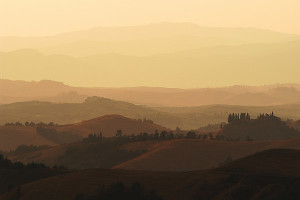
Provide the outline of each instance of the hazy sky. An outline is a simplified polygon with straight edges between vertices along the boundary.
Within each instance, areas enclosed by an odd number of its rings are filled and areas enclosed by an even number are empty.
[[[50,35],[66,32],[91,28],[98,26],[123,26],[167,22],[190,22],[205,26],[226,27],[253,27],[300,34],[300,0],[0,0],[0,36],[27,36]],[[171,59],[168,69],[164,60],[155,62],[151,60],[144,63],[140,66],[139,60],[134,64],[128,61],[126,69],[124,62],[111,65],[104,62],[99,64],[95,63],[89,65],[98,66],[88,70],[78,61],[74,61],[70,58],[66,58],[68,62],[60,57],[53,61],[51,56],[39,58],[30,62],[31,56],[27,57],[24,61],[16,59],[11,59],[9,64],[5,65],[5,59],[1,60],[3,69],[0,70],[0,77],[11,79],[33,80],[48,79],[61,81],[74,85],[115,87],[128,86],[139,86],[188,87],[222,86],[236,84],[245,84],[256,85],[278,83],[295,82],[299,83],[299,51],[293,47],[299,43],[292,44],[286,47],[287,51],[281,51],[269,60],[263,56],[264,50],[270,51],[270,48],[256,49],[259,53],[255,56],[245,55],[244,64],[234,56],[227,62],[228,57],[224,56],[225,61],[215,64],[214,59],[194,62],[190,59],[176,62]],[[113,62],[115,58],[109,58],[107,62]],[[152,70],[153,66],[157,67],[156,71]],[[148,69],[149,73],[144,71],[144,67]],[[17,60],[20,64],[16,65]],[[106,78],[98,78],[102,76]]]
[[[166,21],[175,22],[191,22],[207,26],[238,27],[255,27],[275,30],[283,32],[296,33],[300,33],[300,0],[0,0],[0,35],[46,35],[69,31],[77,30],[99,26],[136,25]]]

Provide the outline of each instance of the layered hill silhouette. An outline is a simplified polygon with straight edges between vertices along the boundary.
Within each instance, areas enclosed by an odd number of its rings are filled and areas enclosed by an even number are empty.
[[[69,86],[59,82],[43,80],[44,81],[36,82],[16,81],[1,79],[0,82],[0,104],[28,101],[47,101],[57,103],[78,103],[83,102],[89,96],[99,96],[116,100],[126,101],[131,103],[152,106],[165,106],[169,107],[196,106],[216,104],[239,105],[257,106],[268,105],[275,105],[300,102],[300,84],[284,84],[261,86],[236,86],[217,88],[184,89],[168,88],[141,87],[125,88],[98,88],[76,87]]]
[[[227,199],[225,198],[235,199],[297,199],[300,195],[298,188],[300,181],[299,167],[300,157],[299,150],[283,149],[275,149],[258,153],[238,160],[216,169],[203,171],[181,172],[162,172],[140,171],[92,169],[73,172],[40,180],[23,185],[21,189],[22,199],[38,199],[42,197],[45,199],[50,199],[55,196],[56,199],[73,199],[79,195],[84,199],[92,195],[99,195],[99,188],[112,183],[121,182],[127,185],[137,182],[143,185],[146,191],[153,190],[165,200],[198,199]],[[0,199],[10,199],[16,196],[16,190],[2,195]]]
[[[144,55],[171,52],[189,49],[193,49],[205,46],[220,45],[235,45],[253,43],[264,43],[285,42],[300,39],[299,35],[287,34],[252,28],[226,28],[204,27],[195,24],[187,23],[162,23],[158,24],[153,24],[137,26],[119,27],[97,27],[87,30],[65,33],[53,36],[41,37],[0,37],[1,46],[0,51],[9,51],[19,49],[30,48],[39,49],[45,53],[54,54],[64,54],[74,56],[82,56],[113,52],[115,53],[137,55]],[[143,46],[142,50],[139,46]]]
[[[300,41],[274,44],[259,44],[232,46],[205,47],[184,52],[146,56],[129,56],[115,53],[103,54],[99,54],[83,57],[73,57],[60,54],[56,54],[46,55],[32,49],[26,49],[0,53],[0,58],[5,75],[14,79],[22,79],[26,76],[26,80],[40,80],[41,78],[52,80],[63,80],[74,85],[83,84],[74,80],[82,80],[82,72],[92,80],[97,80],[97,84],[106,87],[118,87],[122,86],[129,87],[135,85],[150,85],[154,86],[175,87],[195,88],[199,85],[229,85],[237,83],[245,83],[244,80],[249,84],[257,84],[274,83],[274,77],[277,77],[276,82],[297,82],[299,78],[296,73],[290,72],[297,72],[299,61]],[[189,77],[189,82],[178,84],[183,77]],[[25,66],[30,66],[31,70],[25,71],[21,70]],[[96,85],[86,80],[85,85]],[[54,71],[60,75],[60,79],[52,73]],[[222,78],[223,74],[226,74],[227,78],[225,82]],[[72,76],[65,76],[70,73],[69,69],[72,69]],[[161,73],[162,66],[167,73]],[[15,71],[23,71],[22,74],[16,74]],[[234,83],[228,80],[237,80]],[[257,79],[249,79],[249,77],[254,77]],[[273,70],[268,70],[271,66]],[[237,72],[239,72],[239,76],[236,76]],[[216,70],[207,70],[212,68]],[[164,80],[168,80],[167,84]],[[37,73],[30,73],[34,71]]]
[[[41,122],[39,121],[48,122],[52,121],[56,123],[61,124],[75,123],[80,121],[87,120],[101,116],[108,115],[117,114],[136,119],[141,119],[145,118],[149,119],[153,119],[155,123],[159,123],[154,119],[160,119],[159,122],[166,122],[161,124],[163,125],[168,124],[173,121],[173,125],[180,121],[178,117],[170,115],[167,113],[161,112],[142,106],[138,106],[130,103],[112,100],[104,98],[92,97],[87,99],[86,99],[84,103],[60,103],[38,102],[23,102],[11,104],[4,105],[0,105],[1,115],[0,120],[2,124],[9,122],[14,122],[18,121],[23,122],[28,121]]]
[[[23,123],[27,121],[41,122],[54,122],[60,124],[69,124],[94,118],[105,115],[109,115],[116,114],[135,119],[141,119],[145,118],[153,120],[155,123],[170,129],[175,129],[177,126],[185,130],[195,129],[208,124],[219,123],[227,121],[228,115],[233,112],[248,112],[252,116],[256,116],[262,113],[269,113],[273,111],[278,116],[285,120],[288,118],[297,120],[300,119],[300,108],[299,104],[295,104],[275,106],[242,106],[220,105],[214,105],[194,107],[159,107],[151,108],[130,103],[103,98],[93,97],[87,99],[82,103],[61,103],[39,102],[22,102],[10,104],[0,105],[0,124],[15,122],[19,121]]]
[[[124,135],[138,134],[146,132],[150,134],[156,131],[160,131],[167,130],[166,128],[148,121],[136,120],[124,117],[120,115],[107,115],[104,116],[72,124],[46,127],[34,126],[35,127],[27,126],[0,126],[0,146],[2,151],[12,150],[21,145],[48,145],[52,146],[63,143],[71,143],[75,141],[80,140],[90,134],[100,134],[101,131],[102,137],[111,137],[115,136],[118,130],[121,130]]]

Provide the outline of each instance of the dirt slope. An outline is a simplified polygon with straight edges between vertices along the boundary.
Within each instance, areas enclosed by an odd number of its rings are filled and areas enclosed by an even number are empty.
[[[266,149],[285,148],[289,148],[300,149],[300,139],[296,139],[280,141],[262,141],[248,142],[244,141],[234,142],[212,141],[196,140],[174,140],[167,142],[155,149],[136,158],[123,163],[114,168],[137,170],[173,171],[189,171],[194,170],[207,169],[216,167],[228,157],[230,156],[233,160],[241,158]]]
[[[65,131],[69,133],[77,134],[81,136],[86,137],[91,133],[98,133],[102,132],[104,137],[110,137],[116,135],[117,130],[121,129],[123,134],[138,134],[142,132],[153,133],[157,130],[160,132],[167,129],[159,125],[143,122],[124,117],[120,115],[108,115],[73,124],[63,125],[56,127],[51,127],[61,131]],[[48,140],[36,132],[36,127],[14,126],[0,126],[0,150],[5,151],[13,150],[18,146],[23,144],[28,145],[56,145],[55,143]]]
[[[138,134],[142,132],[153,133],[157,130],[160,132],[167,129],[159,125],[139,121],[132,119],[119,115],[107,115],[101,117],[77,123],[68,125],[64,125],[57,128],[58,130],[65,131],[80,135],[86,137],[90,133],[97,133],[102,132],[104,137],[111,137],[116,135],[117,130],[122,130],[122,133],[127,135],[132,134]]]
[[[142,151],[146,152],[136,157],[136,158],[125,161],[113,167],[114,168],[137,170],[166,171],[188,171],[214,168],[221,164],[230,156],[234,160],[268,149],[287,148],[300,149],[300,138],[281,141],[257,141],[253,142],[239,141],[228,142],[218,141],[196,140],[184,139],[180,140],[162,141],[152,140],[154,141],[143,141],[128,143],[120,147],[123,150],[133,152],[138,152]],[[63,155],[68,147],[78,148],[82,145],[80,142],[71,144],[58,146],[31,153],[9,156],[13,161],[30,162],[34,161],[39,162],[43,162],[49,165],[57,164],[57,158]],[[92,164],[88,168],[96,167]]]
[[[54,145],[56,144],[44,138],[36,132],[36,129],[32,127],[16,127],[0,126],[0,150],[5,151],[11,150],[16,148],[18,146],[23,144],[28,145]]]

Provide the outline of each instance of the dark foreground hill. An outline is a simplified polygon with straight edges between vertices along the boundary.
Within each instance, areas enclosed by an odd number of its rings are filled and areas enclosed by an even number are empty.
[[[18,190],[19,187],[20,189],[20,185],[26,184],[26,183],[60,174],[63,174],[68,172],[68,170],[63,169],[51,168],[47,167],[43,164],[39,163],[33,163],[33,162],[26,165],[20,162],[14,163],[9,160],[5,158],[0,154],[0,194],[11,191],[12,190]]]
[[[300,199],[300,167],[300,150],[278,149],[261,152],[233,162],[223,167],[212,170],[185,172],[161,172],[118,170],[92,169],[72,172],[67,174],[61,175],[39,180],[34,182],[22,185],[20,191],[20,199],[24,200],[45,199],[43,200],[57,199],[72,200],[76,198],[87,199],[92,196],[101,196],[101,188],[105,185],[121,182],[128,186],[135,182],[140,183],[147,192],[153,190],[165,200],[182,200],[211,199]],[[17,191],[13,190],[2,195],[0,199],[14,199],[17,195]]]
[[[239,159],[228,164],[220,168],[226,171],[234,171],[237,173],[242,173],[246,172],[251,173],[258,173],[256,174],[262,173],[268,175],[276,174],[280,174],[283,176],[293,176],[300,177],[300,150],[284,149],[273,149],[257,153],[248,157]]]
[[[300,149],[300,139],[296,138],[288,140],[260,141],[221,141],[197,139],[192,139],[158,140],[134,141],[123,138],[109,138],[102,141],[84,141],[56,146],[31,152],[8,154],[8,157],[14,161],[20,161],[25,163],[36,162],[42,162],[51,166],[56,165],[63,165],[69,168],[75,169],[102,168],[116,168],[132,170],[167,171],[189,171],[215,168],[223,163],[229,158],[234,161],[241,158],[264,150],[280,148],[287,148]]]

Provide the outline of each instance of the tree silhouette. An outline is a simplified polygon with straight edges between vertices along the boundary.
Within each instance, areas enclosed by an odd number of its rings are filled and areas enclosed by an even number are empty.
[[[122,130],[120,128],[118,131],[117,129],[116,135],[117,137],[121,137],[122,135]]]

